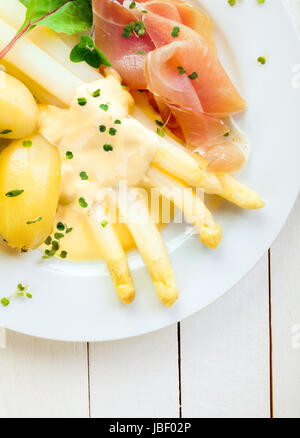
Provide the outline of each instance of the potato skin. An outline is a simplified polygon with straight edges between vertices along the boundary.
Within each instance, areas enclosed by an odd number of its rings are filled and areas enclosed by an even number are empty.
[[[0,72],[0,138],[19,139],[31,135],[37,126],[39,113],[37,104],[29,89],[20,81],[6,73]]]
[[[23,140],[14,141],[0,153],[0,235],[14,248],[27,250],[39,247],[52,231],[58,203],[60,189],[61,171],[61,161],[59,151],[39,134],[24,139],[33,143],[30,147],[23,147]],[[20,196],[12,197],[5,196],[11,190],[25,190]],[[28,221],[32,221],[42,216],[42,220],[32,224],[27,224]]]

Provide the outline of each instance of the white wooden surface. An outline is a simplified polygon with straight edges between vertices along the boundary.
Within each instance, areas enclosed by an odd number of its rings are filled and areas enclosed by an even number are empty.
[[[0,332],[0,417],[179,417],[300,417],[300,197],[287,223],[270,250],[238,285],[216,302],[196,315],[175,326],[138,338],[117,342],[93,344],[69,344],[36,339],[11,332]],[[290,6],[300,31],[300,0],[285,0]]]

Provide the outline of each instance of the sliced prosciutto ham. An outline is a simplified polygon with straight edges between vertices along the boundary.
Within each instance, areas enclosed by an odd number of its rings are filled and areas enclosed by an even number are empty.
[[[234,171],[241,167],[245,160],[242,151],[236,146],[231,144],[224,135],[229,131],[222,119],[245,109],[246,105],[219,61],[213,37],[212,20],[205,14],[180,0],[158,0],[133,2],[126,0],[93,0],[95,19],[96,42],[126,83],[133,89],[148,90],[164,121],[173,132],[184,140],[191,151],[198,150],[210,161],[211,171]],[[140,35],[133,33],[124,38],[124,27],[137,22],[144,26],[145,34]]]
[[[144,59],[146,54],[154,49],[155,47],[148,34],[143,35],[138,38],[134,35],[128,38],[123,38],[124,27],[132,21],[137,21],[134,13],[122,6],[119,2],[111,0],[93,0],[94,19],[95,25],[96,43],[106,55],[113,66],[118,72],[127,84],[133,89],[147,89],[144,73]]]

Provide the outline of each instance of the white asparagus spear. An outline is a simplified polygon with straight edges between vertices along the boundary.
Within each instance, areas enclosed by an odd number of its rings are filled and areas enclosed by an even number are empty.
[[[200,198],[189,188],[180,181],[166,174],[162,171],[152,165],[148,171],[146,180],[151,186],[155,188],[165,197],[170,200],[180,209],[181,209],[189,220],[196,228],[199,232],[200,241],[209,247],[213,249],[217,248],[221,240],[221,227],[214,221],[213,217]]]
[[[30,78],[43,89],[47,91],[58,99],[61,104],[66,106],[70,104],[76,89],[82,82],[78,77],[66,69],[50,56],[25,37],[19,40],[11,50],[5,55],[5,62],[12,65]],[[14,28],[9,25],[0,19],[0,49],[4,48],[14,36],[15,32]]]
[[[91,82],[99,78],[99,72],[83,62],[79,63],[73,63],[70,59],[70,46],[63,41],[57,33],[48,28],[38,26],[29,32],[28,32],[24,38],[28,39],[67,69],[83,81],[87,82]],[[26,8],[17,0],[0,0],[0,15],[1,19],[15,29],[15,34],[19,28],[20,28],[24,21],[26,12]]]
[[[213,174],[201,169],[195,159],[180,147],[177,147],[164,139],[163,138],[153,159],[153,164],[161,168],[170,174],[175,176],[193,187],[197,187],[204,188],[206,193],[215,194],[220,193],[222,189],[217,177]]]
[[[216,176],[220,184],[221,188],[219,195],[230,202],[235,204],[240,207],[246,209],[259,209],[264,207],[265,203],[256,192],[252,190],[235,179],[232,175],[223,173],[217,173]],[[209,162],[198,154],[196,153],[192,155],[197,162],[200,168],[205,172]]]
[[[173,271],[171,267],[166,249],[160,233],[150,217],[147,204],[139,189],[128,189],[128,196],[125,198],[119,194],[119,196],[114,192],[114,199],[118,204],[120,214],[130,231],[140,253],[148,269],[153,281],[158,297],[163,304],[168,307],[172,306],[178,297],[178,292]]]
[[[135,296],[135,291],[133,281],[129,269],[126,255],[115,229],[113,225],[109,221],[104,209],[100,204],[95,204],[91,209],[87,216],[88,221],[92,231],[99,246],[104,259],[108,267],[118,296],[124,304],[130,304],[133,300]]]

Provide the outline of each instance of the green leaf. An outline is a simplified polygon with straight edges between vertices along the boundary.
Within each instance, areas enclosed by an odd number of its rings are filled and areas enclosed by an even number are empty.
[[[70,57],[71,61],[76,63],[84,61],[89,65],[95,68],[99,68],[102,65],[111,66],[111,63],[94,43],[93,39],[90,37],[85,35],[81,37],[80,42],[71,50]]]
[[[38,20],[42,20],[37,23],[50,28],[57,32],[63,32],[71,35],[75,33],[85,31],[91,28],[93,21],[92,6],[90,0],[20,0],[27,8],[27,12],[24,24],[20,29],[24,29],[31,22],[35,22]]]

